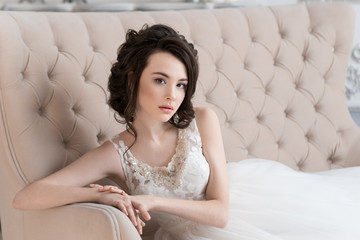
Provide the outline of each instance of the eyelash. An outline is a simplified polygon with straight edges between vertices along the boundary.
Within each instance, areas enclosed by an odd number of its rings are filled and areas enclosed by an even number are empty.
[[[155,83],[156,82],[160,84],[164,84],[165,82],[166,81],[160,78],[156,78],[158,79],[155,79]]]
[[[165,84],[166,82],[164,79],[158,78],[154,80],[156,81],[155,82],[159,83],[160,84]],[[187,88],[187,84],[182,83],[178,83],[180,84],[177,84],[177,86],[183,89],[186,89]]]
[[[180,88],[186,89],[187,88],[187,84],[179,83],[181,84],[177,84],[177,86],[182,85],[182,87]]]

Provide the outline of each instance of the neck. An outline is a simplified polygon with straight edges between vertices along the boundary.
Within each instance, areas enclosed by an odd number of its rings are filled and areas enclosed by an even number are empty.
[[[166,122],[157,122],[153,121],[145,120],[141,118],[136,118],[133,124],[137,132],[138,136],[138,140],[142,139],[146,139],[148,141],[159,142],[163,135],[167,133],[173,127],[170,123]]]

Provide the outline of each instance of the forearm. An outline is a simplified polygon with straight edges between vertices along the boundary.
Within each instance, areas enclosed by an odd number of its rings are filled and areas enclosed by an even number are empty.
[[[158,197],[153,196],[153,200],[154,206],[152,210],[157,211],[164,212],[182,217],[202,224],[209,225],[222,228],[226,226],[228,219],[229,212],[227,203],[224,203],[218,200],[205,200],[199,201],[179,199],[173,199]]]
[[[99,192],[93,189],[84,187],[75,187],[56,185],[39,182],[35,182],[27,186],[19,192],[17,194],[14,199],[13,204],[14,208],[18,209],[27,210],[34,210],[43,209],[75,203],[82,202],[97,202],[100,194]]]

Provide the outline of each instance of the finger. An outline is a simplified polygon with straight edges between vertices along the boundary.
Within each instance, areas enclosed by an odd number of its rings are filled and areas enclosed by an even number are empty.
[[[126,215],[129,216],[129,214],[124,204],[120,203],[118,203],[117,208],[121,211]]]
[[[151,217],[148,211],[141,207],[138,209],[138,210],[142,217],[147,221],[148,221],[152,218]]]
[[[116,188],[113,186],[109,185],[105,185],[104,188],[105,191],[109,191],[113,188]]]
[[[136,218],[137,216],[137,226],[136,227],[140,235],[142,235],[142,227],[141,220],[137,214]]]
[[[123,190],[116,187],[111,187],[110,190],[110,192],[115,193],[122,194],[122,196],[125,192]]]
[[[104,191],[104,186],[97,184],[90,184],[90,187],[93,188],[97,188],[99,192],[104,192],[105,190]]]
[[[132,206],[128,206],[130,207],[127,207],[128,216],[135,227],[137,227],[138,224],[137,223],[136,215],[135,211]]]

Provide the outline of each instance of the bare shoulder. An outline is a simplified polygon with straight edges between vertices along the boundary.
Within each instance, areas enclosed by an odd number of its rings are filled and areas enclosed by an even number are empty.
[[[104,154],[108,155],[109,156],[116,157],[118,153],[117,153],[115,145],[111,142],[113,141],[108,140],[106,141],[96,148],[94,149],[96,150],[103,153]]]
[[[118,151],[114,144],[109,140],[103,143],[99,146],[86,154],[85,153],[85,157],[87,155],[88,159],[92,159],[101,165],[107,165],[101,167],[107,174],[111,174],[112,175],[121,173],[120,156]]]
[[[219,121],[217,115],[212,109],[204,107],[200,107],[202,108],[195,108],[195,116],[196,122],[202,142],[204,151],[205,150],[209,150],[214,147],[212,146],[214,145],[218,145],[221,140],[221,133]]]
[[[195,108],[194,109],[196,122],[200,132],[202,132],[206,129],[210,129],[219,125],[219,121],[217,116],[215,112],[212,109],[204,107],[197,107]]]
[[[202,143],[203,153],[208,161],[212,167],[222,162],[225,162],[225,156],[223,146],[222,135],[219,120],[216,113],[212,109],[208,108],[195,108],[195,117]]]

